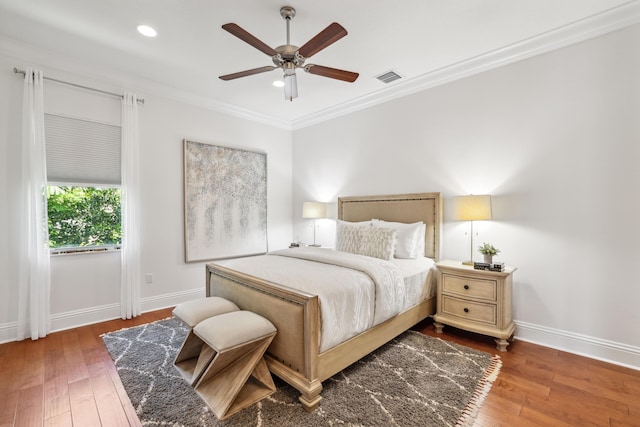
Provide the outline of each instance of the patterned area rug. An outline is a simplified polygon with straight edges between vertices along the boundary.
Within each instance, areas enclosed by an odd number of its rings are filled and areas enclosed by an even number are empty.
[[[273,395],[223,421],[219,421],[189,385],[174,368],[173,361],[188,330],[178,319],[166,319],[152,323],[105,334],[103,338],[130,399],[143,425],[202,426],[275,426],[279,427],[294,426],[460,426],[471,425],[501,367],[499,357],[435,338],[413,331],[406,332],[368,356],[323,383],[321,406],[314,413],[307,413],[298,402],[299,393],[287,384],[274,377],[278,389]]]

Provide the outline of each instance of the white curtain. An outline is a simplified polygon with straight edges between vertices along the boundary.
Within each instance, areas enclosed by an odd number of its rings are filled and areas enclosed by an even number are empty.
[[[43,72],[29,67],[25,71],[23,102],[21,212],[20,241],[20,269],[19,278],[17,339],[22,340],[29,337],[34,340],[45,337],[50,330],[50,267],[46,193],[47,180],[46,173],[43,92]]]
[[[121,262],[121,319],[129,319],[137,316],[141,313],[140,302],[140,229],[139,206],[140,197],[139,184],[139,156],[137,98],[135,94],[125,93],[122,102],[122,195],[122,239]]]

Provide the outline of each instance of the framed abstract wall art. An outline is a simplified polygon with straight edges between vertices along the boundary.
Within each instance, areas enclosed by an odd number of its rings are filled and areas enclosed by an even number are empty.
[[[265,153],[192,141],[184,139],[184,197],[185,219],[185,262],[193,262],[267,253],[267,157]]]

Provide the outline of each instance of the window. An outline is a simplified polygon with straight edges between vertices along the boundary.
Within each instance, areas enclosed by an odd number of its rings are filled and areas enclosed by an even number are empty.
[[[47,192],[49,233],[51,253],[69,253],[107,250],[120,247],[121,239],[120,141],[121,137],[121,127],[82,119],[45,113],[45,128],[48,188]]]
[[[114,248],[121,244],[121,188],[109,188],[66,186],[49,186],[47,195],[48,209],[49,239],[52,252],[70,252]]]

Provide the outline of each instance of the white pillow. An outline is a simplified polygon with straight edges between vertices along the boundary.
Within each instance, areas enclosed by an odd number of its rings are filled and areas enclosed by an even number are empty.
[[[336,232],[336,250],[356,254],[369,256],[387,260],[393,258],[395,240],[397,232],[395,229],[357,225],[347,222],[341,221],[337,223]]]
[[[389,222],[382,220],[378,220],[374,219],[374,226],[379,227],[391,228],[397,230],[397,237],[394,252],[394,258],[413,259],[424,255],[424,238],[425,226],[423,222],[409,223]]]
[[[426,228],[426,224],[423,223],[420,229],[419,236],[416,248],[416,253],[417,257],[424,257],[425,255],[425,246]]]

